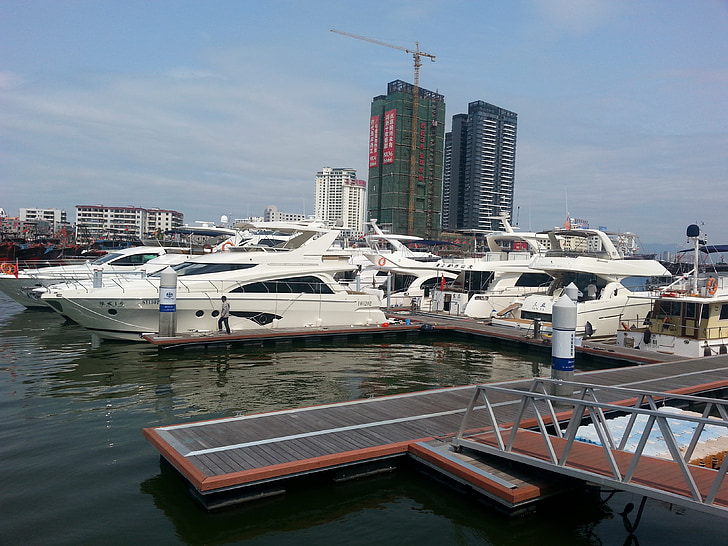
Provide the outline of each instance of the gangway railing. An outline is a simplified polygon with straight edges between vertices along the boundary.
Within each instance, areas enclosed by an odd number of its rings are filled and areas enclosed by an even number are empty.
[[[728,401],[712,398],[554,380],[545,378],[533,379],[530,390],[515,389],[492,385],[477,386],[452,445],[456,451],[466,448],[520,462],[601,485],[606,485],[728,518],[728,482],[725,478],[728,467],[728,455],[716,469],[689,464],[706,426],[723,427],[722,437],[728,438]],[[652,429],[661,434],[670,455],[665,458],[644,454]],[[585,422],[592,424],[599,438],[601,446],[578,440],[578,429]],[[629,416],[622,437],[617,439],[610,429],[608,415]],[[701,414],[659,411],[668,404],[673,405],[691,405],[704,408]],[[680,447],[675,432],[680,424],[690,423],[694,428],[689,440]],[[573,388],[573,397],[556,396],[548,392],[555,386],[565,384]],[[501,416],[514,413],[501,411],[508,404],[517,405],[516,418],[500,417],[510,422],[498,422],[496,406]],[[633,433],[640,435],[634,451],[624,450]],[[647,421],[640,432],[639,416]]]

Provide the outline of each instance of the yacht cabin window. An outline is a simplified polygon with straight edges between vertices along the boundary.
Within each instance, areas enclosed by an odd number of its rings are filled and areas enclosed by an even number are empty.
[[[190,262],[185,262],[171,267],[176,273],[178,277],[182,276],[199,275],[235,271],[253,268],[256,264],[247,263],[243,264],[233,263],[212,263]],[[153,277],[160,277],[162,272],[160,271],[149,276]]]
[[[333,290],[326,283],[316,276],[304,276],[298,277],[287,278],[256,282],[243,285],[231,290],[230,293],[296,293],[319,294],[334,294]]]

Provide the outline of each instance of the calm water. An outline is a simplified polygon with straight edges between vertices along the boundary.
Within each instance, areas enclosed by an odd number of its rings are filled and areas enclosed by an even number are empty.
[[[160,463],[158,452],[143,438],[141,428],[432,388],[550,374],[547,355],[496,352],[482,345],[423,338],[412,343],[335,345],[316,347],[293,346],[282,351],[250,347],[167,353],[142,344],[95,343],[87,332],[52,313],[27,311],[0,295],[0,544],[412,544],[624,544],[636,539],[641,544],[726,544],[726,521],[648,500],[634,537],[630,538],[619,512],[630,502],[638,507],[640,498],[619,492],[603,503],[595,499],[556,499],[538,513],[510,520],[412,471],[402,470],[390,475],[343,484],[320,484],[293,490],[280,498],[210,513],[195,504],[178,475]]]

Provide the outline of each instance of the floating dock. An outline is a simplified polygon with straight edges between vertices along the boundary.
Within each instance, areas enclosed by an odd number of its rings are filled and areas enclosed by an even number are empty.
[[[283,493],[290,481],[313,475],[341,480],[392,470],[405,460],[414,461],[443,479],[475,492],[510,513],[527,510],[544,497],[563,492],[577,482],[545,472],[533,473],[522,467],[516,469],[504,459],[466,450],[456,453],[450,446],[471,400],[476,386],[464,386],[207,421],[143,429],[144,435],[160,452],[162,456],[188,480],[197,499],[209,509]],[[617,386],[680,394],[699,394],[728,388],[728,356],[718,356],[577,373],[577,381],[598,385]],[[498,422],[514,421],[518,410],[516,400],[504,400],[495,406]],[[511,381],[499,384],[514,389],[528,389],[531,381]],[[556,417],[560,422],[570,411]],[[531,423],[536,427],[537,417]]]
[[[142,335],[142,339],[162,349],[176,349],[239,345],[277,345],[300,342],[313,343],[334,339],[357,340],[454,334],[467,338],[484,340],[507,347],[551,353],[551,342],[549,336],[536,339],[520,330],[505,327],[491,326],[483,320],[432,314],[412,314],[404,312],[389,314],[389,321],[381,325],[337,327],[312,327],[293,329],[263,328],[251,330],[234,330],[229,334],[214,332],[181,332],[173,336],[162,336],[152,333]],[[627,364],[642,364],[682,359],[673,355],[643,351],[624,347],[618,347],[613,343],[601,341],[585,340],[574,348],[576,352],[592,358]]]

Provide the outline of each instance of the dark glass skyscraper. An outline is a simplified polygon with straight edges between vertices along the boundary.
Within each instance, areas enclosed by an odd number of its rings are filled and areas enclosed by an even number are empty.
[[[417,116],[412,116],[415,108],[414,85],[398,80],[388,83],[387,95],[374,97],[371,107],[369,150],[368,201],[368,218],[376,218],[381,227],[390,229],[392,233],[413,235],[429,238],[439,235],[442,203],[442,182],[445,116],[445,105],[443,96],[419,87],[417,106]]]
[[[443,177],[443,205],[442,226],[444,230],[501,230],[500,222],[494,218],[506,212],[512,218],[515,171],[517,114],[482,101],[469,103],[468,114],[453,115],[452,130],[445,136],[445,165]]]

